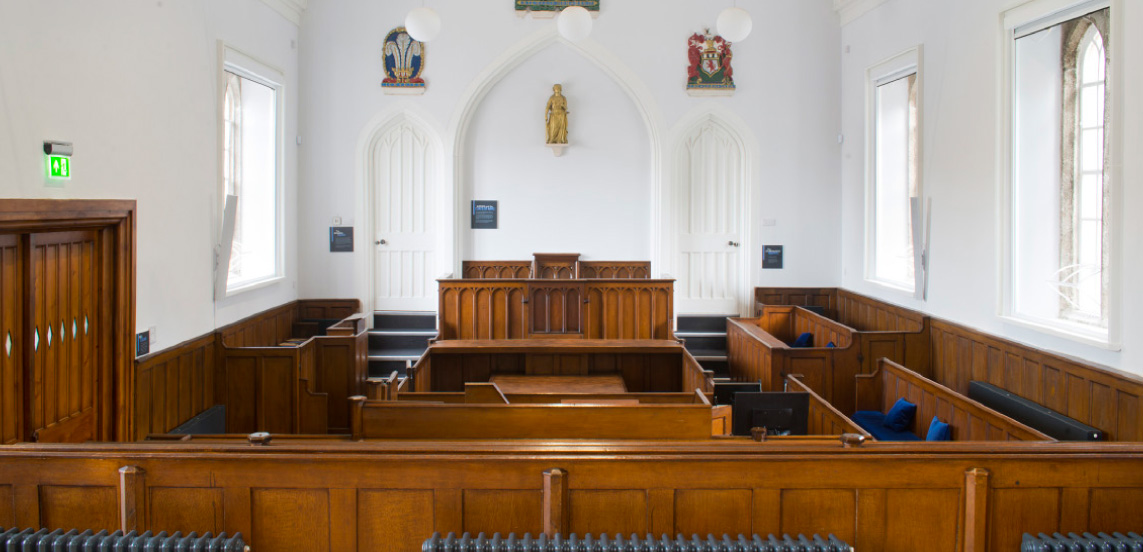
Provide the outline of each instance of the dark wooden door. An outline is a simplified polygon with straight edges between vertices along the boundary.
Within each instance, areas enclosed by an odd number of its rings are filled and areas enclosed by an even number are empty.
[[[97,351],[101,338],[99,305],[95,299],[100,281],[100,263],[98,257],[98,233],[95,229],[30,234],[28,238],[28,279],[25,318],[30,334],[24,341],[30,341],[30,358],[25,364],[25,429],[31,440],[43,442],[80,442],[96,438],[97,416]]]

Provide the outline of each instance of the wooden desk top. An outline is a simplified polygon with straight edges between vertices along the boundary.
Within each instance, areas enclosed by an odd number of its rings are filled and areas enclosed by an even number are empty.
[[[538,394],[547,393],[570,394],[615,394],[628,392],[621,375],[568,376],[538,376],[497,374],[491,377],[490,382],[495,383],[504,395],[517,394]]]

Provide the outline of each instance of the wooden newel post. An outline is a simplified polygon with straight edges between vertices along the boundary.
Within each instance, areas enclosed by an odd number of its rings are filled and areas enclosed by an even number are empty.
[[[145,517],[145,473],[143,469],[136,466],[124,466],[119,469],[119,513],[120,529],[125,533],[132,531],[144,531],[146,526]]]
[[[965,499],[964,552],[986,552],[988,543],[988,523],[989,485],[990,471],[980,468],[973,468],[965,472]]]
[[[557,467],[543,472],[544,481],[543,486],[543,531],[549,538],[553,537],[558,533],[567,534],[569,530],[569,512],[567,472]]]
[[[356,395],[349,397],[350,407],[350,414],[351,436],[352,440],[356,441],[360,441],[364,439],[363,428],[363,412],[364,402],[368,399],[364,396]]]

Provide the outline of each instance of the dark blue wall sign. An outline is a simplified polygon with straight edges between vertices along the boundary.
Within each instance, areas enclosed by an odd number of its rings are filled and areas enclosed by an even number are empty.
[[[330,227],[330,252],[353,252],[353,227]]]
[[[137,357],[145,355],[149,353],[150,345],[150,339],[149,330],[137,334],[136,347],[136,355]]]
[[[783,269],[783,245],[764,245],[763,250],[763,269]]]
[[[498,221],[498,202],[485,200],[472,200],[472,210],[471,229],[496,229]]]

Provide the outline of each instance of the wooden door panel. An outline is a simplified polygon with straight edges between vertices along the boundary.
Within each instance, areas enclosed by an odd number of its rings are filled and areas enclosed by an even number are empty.
[[[95,351],[98,338],[91,321],[98,318],[94,311],[98,264],[95,258],[97,232],[89,230],[32,234],[30,238],[30,301],[32,354],[25,392],[27,417],[26,426],[27,435],[47,440],[83,441],[93,439],[96,433],[95,392]]]
[[[20,236],[14,234],[0,235],[0,443],[9,444],[23,440],[22,423],[23,398],[21,393],[24,350],[23,318],[24,314],[24,266]]]

